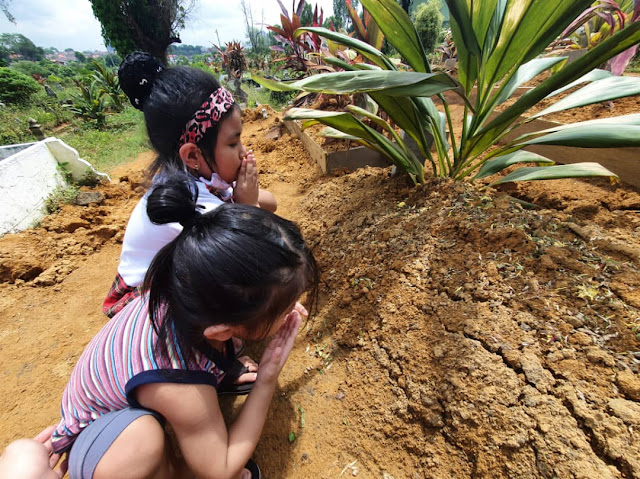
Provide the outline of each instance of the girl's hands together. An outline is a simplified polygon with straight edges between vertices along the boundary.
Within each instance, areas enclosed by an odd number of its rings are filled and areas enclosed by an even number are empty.
[[[306,308],[299,302],[296,302],[293,309],[299,313],[301,317],[306,318],[308,317],[308,312]]]
[[[258,201],[259,190],[258,177],[258,171],[255,157],[251,149],[243,159],[238,175],[234,192],[234,196],[237,203],[259,206]]]
[[[260,361],[260,365],[258,373],[258,381],[266,380],[267,381],[275,381],[280,373],[293,347],[301,322],[301,317],[298,311],[295,310],[287,315],[282,326],[266,348]]]

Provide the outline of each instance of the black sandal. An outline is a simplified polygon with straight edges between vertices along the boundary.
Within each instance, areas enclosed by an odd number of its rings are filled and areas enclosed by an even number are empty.
[[[260,469],[256,463],[251,459],[250,458],[248,462],[245,467],[245,468],[249,470],[251,474],[251,478],[254,479],[261,479],[261,473]]]
[[[239,384],[236,383],[239,377],[246,373],[250,372],[248,368],[241,363],[236,357],[232,340],[230,339],[227,343],[227,353],[225,358],[228,362],[229,366],[226,367],[224,377],[218,384],[217,391],[218,395],[245,395],[249,393],[253,386],[254,382]]]
[[[249,393],[253,386],[254,382],[238,384],[234,381],[237,381],[239,377],[251,371],[239,361],[235,360],[225,373],[223,378],[218,385],[217,391],[218,395],[245,395]]]

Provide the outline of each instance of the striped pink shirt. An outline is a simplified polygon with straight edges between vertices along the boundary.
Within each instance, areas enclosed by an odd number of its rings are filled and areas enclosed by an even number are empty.
[[[54,431],[52,441],[54,451],[59,452],[68,449],[81,431],[93,421],[105,413],[132,406],[139,407],[135,399],[134,391],[136,387],[145,384],[161,382],[174,382],[196,384],[209,384],[215,387],[225,374],[213,361],[198,351],[194,350],[194,359],[188,363],[171,335],[167,340],[167,357],[162,357],[156,349],[157,336],[148,315],[148,303],[146,295],[134,300],[108,322],[86,347],[74,369],[63,394],[61,409],[62,419]],[[220,354],[219,366],[226,361]]]

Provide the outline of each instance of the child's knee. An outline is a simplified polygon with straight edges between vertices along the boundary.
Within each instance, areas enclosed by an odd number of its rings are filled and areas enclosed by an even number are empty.
[[[126,472],[126,477],[130,479],[155,477],[160,469],[167,467],[168,461],[166,450],[166,436],[162,427],[156,418],[150,414],[138,418],[126,427],[109,448],[97,465],[94,474],[94,479],[102,479],[120,477]]]

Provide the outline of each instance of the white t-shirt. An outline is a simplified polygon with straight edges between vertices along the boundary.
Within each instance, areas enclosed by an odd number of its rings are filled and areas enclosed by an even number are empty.
[[[179,235],[183,228],[179,223],[170,223],[162,225],[153,224],[146,213],[148,192],[138,203],[134,209],[128,223],[125,233],[118,271],[126,284],[133,287],[141,285],[154,256],[166,245]],[[196,181],[198,192],[197,204],[203,207],[200,211],[204,213],[211,211],[224,202],[211,193],[202,182]]]

